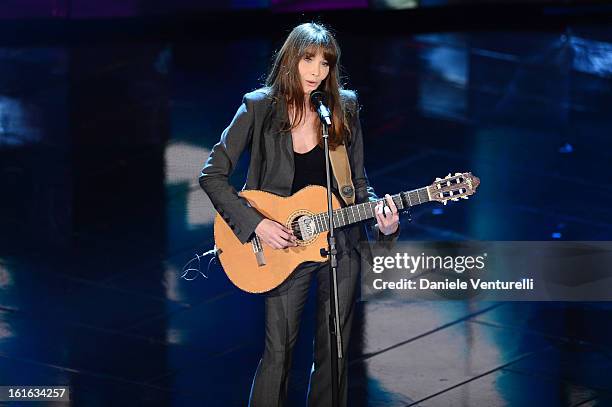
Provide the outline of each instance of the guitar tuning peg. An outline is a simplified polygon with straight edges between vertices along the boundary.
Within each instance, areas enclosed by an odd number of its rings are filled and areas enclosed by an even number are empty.
[[[463,174],[458,172],[453,175],[458,176],[462,175]]]
[[[442,179],[438,177],[434,180],[437,181],[442,181]]]
[[[445,205],[447,204],[447,200],[445,200],[442,202],[444,206]]]
[[[449,174],[444,178],[450,178],[451,177],[451,173],[447,173]]]
[[[458,201],[458,198],[451,198],[452,201]]]
[[[467,196],[463,196],[462,199],[469,199],[469,197]]]

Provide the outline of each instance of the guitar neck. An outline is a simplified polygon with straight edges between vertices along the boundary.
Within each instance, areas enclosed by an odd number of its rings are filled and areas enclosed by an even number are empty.
[[[376,204],[385,199],[378,200],[349,206],[334,210],[333,213],[334,227],[341,227],[375,218],[375,210]],[[401,192],[391,196],[397,208],[400,211],[409,207],[416,206],[431,201],[430,196],[427,189],[428,187],[421,188],[406,192]],[[316,226],[316,232],[319,233],[329,230],[328,212],[324,212],[312,216]]]

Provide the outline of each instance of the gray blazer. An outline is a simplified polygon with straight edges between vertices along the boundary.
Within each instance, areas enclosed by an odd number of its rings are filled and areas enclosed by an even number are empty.
[[[246,243],[253,235],[255,228],[264,217],[255,209],[250,206],[247,200],[239,196],[228,180],[244,150],[250,148],[251,155],[246,182],[243,189],[253,189],[262,190],[283,196],[291,195],[294,172],[294,156],[292,138],[290,132],[281,130],[287,119],[286,103],[275,103],[270,96],[267,87],[243,95],[243,102],[230,124],[223,132],[220,140],[213,148],[201,172],[199,183],[211,200],[215,208],[232,229],[241,242]],[[355,192],[355,203],[360,203],[378,199],[368,182],[364,167],[363,138],[356,95],[353,91],[342,90],[341,96],[350,114],[351,135],[347,148]],[[400,231],[386,237],[375,227],[373,231],[379,240],[396,240]],[[352,241],[363,239],[363,227],[353,226]],[[332,177],[334,186],[337,190],[336,177]]]

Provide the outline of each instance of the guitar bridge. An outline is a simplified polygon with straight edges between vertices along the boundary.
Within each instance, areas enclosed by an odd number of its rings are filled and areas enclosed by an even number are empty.
[[[261,242],[258,236],[255,236],[251,241],[252,248],[256,258],[258,266],[262,266],[266,265],[266,263]]]

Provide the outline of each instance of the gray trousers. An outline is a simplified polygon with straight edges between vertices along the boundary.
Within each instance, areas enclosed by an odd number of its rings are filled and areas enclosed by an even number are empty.
[[[309,288],[314,277],[317,281],[317,289],[316,334],[314,340],[314,359],[310,379],[308,394],[308,406],[332,406],[331,381],[330,342],[328,327],[329,305],[329,262],[319,263],[310,262],[300,265],[290,277],[280,286],[268,294],[265,300],[265,346],[263,356],[258,365],[252,385],[249,405],[253,407],[270,407],[283,406],[286,399],[292,359],[292,351],[297,338],[303,309],[308,296]],[[356,287],[359,275],[360,257],[355,249],[340,249],[346,242],[341,237],[338,241],[339,252],[338,263],[339,309],[342,333],[344,356],[339,362],[340,379],[339,384],[340,406],[347,406],[347,354],[354,309]]]

